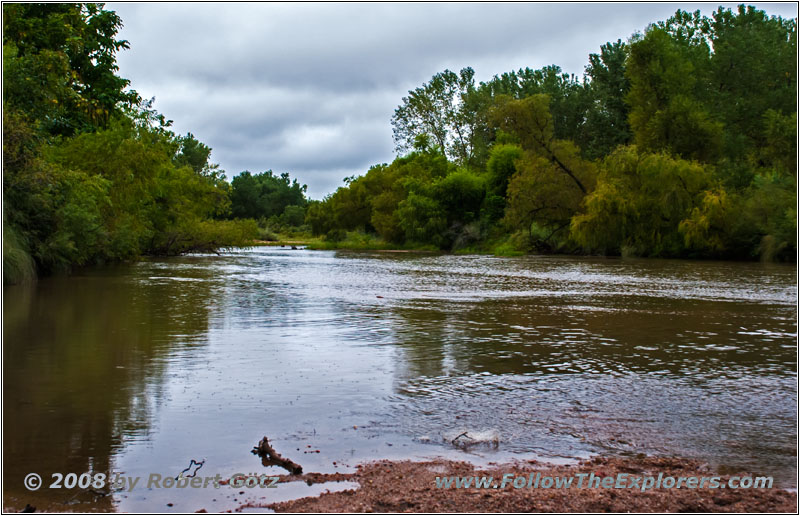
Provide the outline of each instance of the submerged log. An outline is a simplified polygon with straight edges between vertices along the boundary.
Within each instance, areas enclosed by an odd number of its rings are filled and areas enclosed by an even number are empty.
[[[269,443],[268,438],[265,436],[251,452],[262,458],[262,464],[265,466],[270,466],[277,465],[284,468],[292,474],[302,474],[302,467],[291,460],[283,457],[275,451],[273,447]]]

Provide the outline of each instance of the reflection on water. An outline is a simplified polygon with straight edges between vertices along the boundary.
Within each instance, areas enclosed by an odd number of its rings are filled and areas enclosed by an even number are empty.
[[[794,485],[796,449],[796,267],[757,264],[550,257],[419,256],[258,248],[234,253],[150,261],[40,282],[33,288],[4,288],[4,502],[30,499],[21,479],[32,470],[48,479],[51,472],[118,472],[146,477],[152,472],[175,476],[193,459],[205,458],[208,475],[265,471],[249,450],[265,434],[279,451],[312,471],[346,471],[362,459],[444,456],[500,461],[514,456],[579,457],[595,453],[654,453],[698,458],[719,467],[742,468],[774,476],[781,485]],[[141,489],[104,497],[80,491],[37,492],[40,503],[87,502],[100,509],[193,511],[231,508],[231,492],[176,492]],[[498,434],[499,446],[462,450],[446,441],[461,432]]]
[[[115,452],[124,447],[127,440],[150,439],[150,423],[161,403],[170,356],[204,345],[209,312],[202,302],[209,292],[196,298],[189,297],[173,284],[147,286],[130,278],[128,268],[103,274],[42,281],[34,288],[17,286],[4,288],[4,344],[3,348],[4,428],[4,469],[7,489],[17,493],[22,478],[32,470],[48,480],[53,472],[108,472]],[[38,495],[58,503],[87,501],[87,497],[43,489]],[[97,501],[98,506],[110,509],[110,498],[101,496]]]

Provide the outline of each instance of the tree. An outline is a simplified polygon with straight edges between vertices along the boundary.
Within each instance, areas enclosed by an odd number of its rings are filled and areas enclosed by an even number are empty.
[[[660,153],[644,153],[634,146],[620,148],[603,160],[599,169],[597,187],[584,201],[584,209],[571,220],[571,237],[587,250],[613,254],[678,257],[687,255],[687,248],[698,242],[695,236],[686,238],[690,223],[681,231],[682,222],[692,217],[695,209],[703,209],[703,200],[716,192],[710,167]],[[702,238],[709,239],[711,232],[724,229],[707,226]]]
[[[452,227],[454,224],[460,226],[471,222],[477,219],[486,192],[483,178],[465,169],[461,169],[452,172],[434,183],[432,189],[433,196],[439,203],[446,215],[448,227]]]
[[[504,198],[506,194],[508,183],[511,178],[517,170],[516,163],[523,155],[523,151],[518,145],[510,144],[497,144],[492,147],[487,165],[487,194],[497,196]]]
[[[247,244],[255,235],[254,222],[209,220],[227,213],[228,185],[217,167],[208,163],[209,148],[190,135],[177,138],[168,129],[170,122],[133,91],[125,91],[129,81],[116,75],[116,52],[127,47],[126,41],[115,38],[122,21],[114,12],[105,10],[101,4],[4,4],[3,118],[3,226],[10,238],[4,241],[4,260],[12,273],[4,276],[4,281],[16,281],[30,277],[31,268],[42,274],[103,262],[134,259],[143,254],[178,254],[194,250],[204,251]]]
[[[742,201],[734,207],[735,219],[734,238],[739,242],[739,249],[744,258],[759,258],[766,261],[780,260],[785,261],[796,261],[797,245],[797,192],[796,176],[787,176],[772,172],[755,175],[752,184],[742,197]]]
[[[558,248],[573,216],[578,212],[585,195],[571,175],[566,174],[558,163],[540,154],[526,152],[523,158],[517,162],[518,171],[512,178],[508,185],[505,221],[511,228],[523,230],[528,233],[531,244],[542,250]],[[594,165],[583,160],[578,149],[571,142],[561,141],[556,148],[560,158],[559,162],[567,164],[574,174],[583,177],[585,182],[594,179]]]
[[[751,6],[740,5],[736,12],[720,7],[706,23],[708,37],[714,49],[708,65],[709,79],[708,91],[712,94],[709,100],[711,108],[725,125],[725,155],[733,159],[740,159],[766,143],[763,137],[761,122],[766,112],[771,110],[789,116],[796,112],[797,84],[797,37],[795,20],[785,20],[767,15]]]
[[[555,139],[552,118],[549,111],[549,97],[545,95],[536,95],[519,100],[499,96],[491,117],[501,129],[516,136],[524,154],[514,165],[517,171],[512,177],[507,189],[508,203],[505,220],[510,227],[527,231],[534,245],[552,248],[554,237],[558,237],[569,225],[571,217],[577,212],[583,198],[594,187],[595,175],[594,165],[581,157],[580,151],[571,141]],[[535,234],[534,225],[542,231]]]
[[[580,141],[583,134],[586,111],[589,107],[589,98],[583,85],[575,76],[563,72],[559,66],[552,65],[536,70],[526,68],[496,76],[487,83],[482,83],[480,89],[487,90],[492,98],[507,96],[518,100],[537,95],[547,95],[549,99],[549,108],[553,121],[553,130],[556,138]]]
[[[474,69],[465,67],[457,74],[449,70],[438,73],[426,84],[409,92],[408,97],[403,97],[401,105],[396,109],[392,119],[393,133],[398,152],[405,152],[419,145],[418,137],[426,135],[442,153],[464,165],[470,165],[474,155],[474,137],[479,107],[475,97],[468,97],[474,90]]]
[[[410,219],[411,213],[407,211],[405,221],[401,221],[401,205],[411,193],[428,198],[433,196],[433,185],[453,171],[455,167],[439,152],[433,150],[426,152],[415,152],[403,157],[398,157],[389,165],[382,165],[371,168],[363,179],[371,205],[370,223],[380,236],[390,242],[403,243],[410,233],[406,230],[414,224]],[[422,243],[432,243],[421,240],[418,232],[412,231],[415,235],[412,239]]]
[[[212,149],[195,138],[191,132],[184,136],[178,136],[173,139],[176,150],[172,163],[180,167],[189,167],[196,175],[205,179],[209,184],[213,186],[218,194],[213,203],[213,217],[218,218],[223,218],[229,215],[231,210],[230,191],[230,184],[226,182],[225,172],[218,167],[220,166],[209,161]],[[171,132],[166,134],[171,136]]]
[[[620,145],[630,144],[632,136],[628,120],[629,108],[625,101],[631,85],[625,74],[628,46],[620,40],[614,43],[607,43],[602,46],[599,54],[590,54],[589,59],[590,63],[586,68],[587,86],[591,104],[587,110],[583,142],[585,155],[592,159],[607,155]]]
[[[306,210],[305,219],[305,223],[309,225],[314,236],[324,235],[333,228],[334,223],[333,216],[329,200],[330,197],[326,197],[323,201],[310,201]]]
[[[797,112],[784,116],[780,112],[770,109],[764,113],[762,121],[762,139],[764,143],[759,148],[758,162],[766,168],[787,176],[792,175],[797,176]]]
[[[629,120],[637,146],[646,151],[667,151],[685,158],[711,162],[720,156],[722,141],[722,124],[715,120],[701,101],[699,92],[704,91],[701,72],[702,66],[701,55],[707,62],[709,49],[703,40],[693,48],[687,47],[671,37],[665,29],[652,25],[646,34],[631,44],[626,73],[631,85],[627,98],[630,108]]]
[[[181,166],[188,166],[198,174],[205,175],[209,173],[214,165],[209,164],[209,160],[212,149],[195,138],[190,131],[186,136],[179,136],[174,139],[178,146],[178,150],[173,160],[176,165]]]
[[[407,240],[420,243],[430,243],[441,247],[444,242],[444,234],[447,229],[446,215],[440,204],[435,200],[425,195],[412,192],[405,199],[399,203],[397,211],[399,223],[404,232]]]
[[[369,229],[371,206],[369,197],[363,177],[349,180],[347,187],[341,187],[330,197],[330,202],[335,223],[335,227],[349,231],[359,229],[363,231]]]
[[[67,135],[106,126],[113,115],[121,113],[123,109],[137,105],[140,100],[136,92],[124,90],[130,82],[117,75],[116,52],[129,47],[127,41],[115,39],[123,21],[112,11],[103,10],[102,4],[4,4],[4,101],[8,108],[20,110],[32,116],[46,133]]]
[[[137,126],[129,121],[116,123],[110,129],[80,135],[48,147],[45,154],[46,161],[64,171],[66,178],[74,177],[80,186],[71,186],[69,191],[72,196],[56,202],[54,217],[57,221],[65,220],[65,213],[76,219],[81,213],[85,221],[67,226],[53,225],[59,235],[75,243],[75,234],[98,232],[99,249],[95,252],[85,243],[76,247],[90,251],[84,260],[66,259],[61,262],[79,264],[96,259],[116,260],[134,258],[141,254],[178,254],[193,249],[211,249],[228,245],[250,229],[230,224],[212,224],[209,220],[218,208],[218,200],[228,194],[187,166],[176,166],[174,162],[175,144],[170,136]],[[88,200],[90,192],[104,192],[108,199]],[[101,215],[93,223],[87,215],[98,209]],[[44,245],[49,246],[49,238],[43,238]],[[228,235],[231,240],[222,240],[223,235]],[[101,183],[106,185],[105,191],[100,189]],[[81,191],[82,198],[73,197]]]
[[[593,180],[589,169],[574,161],[576,147],[556,139],[553,120],[549,110],[549,96],[541,94],[516,100],[503,96],[497,98],[492,117],[495,123],[503,130],[516,136],[523,150],[544,158],[555,166],[554,171],[569,177],[568,183],[578,188],[582,194],[586,194]]]
[[[287,225],[296,227],[300,226],[304,223],[305,215],[305,210],[304,206],[290,205],[285,208],[283,213],[281,216],[281,222]]]
[[[306,185],[300,185],[296,179],[292,180],[287,172],[278,176],[274,175],[270,169],[263,173],[254,175],[247,171],[242,172],[234,178],[231,184],[231,215],[236,218],[247,218],[258,219],[282,215],[287,206],[305,206],[307,202],[305,195],[307,189]]]
[[[390,165],[383,164],[371,167],[365,176],[364,181],[370,200],[371,207],[370,224],[381,237],[388,242],[403,243],[405,234],[400,224],[397,212],[397,208],[400,202],[405,199],[407,193],[402,180],[406,175],[407,170],[401,163],[406,164],[415,157],[421,155],[439,155],[428,149],[423,151],[414,153],[404,158],[398,158]]]
[[[678,228],[680,232],[684,237],[685,247],[689,250],[712,256],[726,251],[728,235],[735,215],[733,202],[725,189],[721,187],[716,187],[705,191],[701,202],[691,210],[687,218],[680,222]]]

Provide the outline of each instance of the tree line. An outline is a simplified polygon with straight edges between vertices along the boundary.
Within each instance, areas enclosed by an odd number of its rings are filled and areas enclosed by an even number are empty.
[[[372,166],[364,175],[347,178],[344,185],[321,201],[308,200],[305,187],[287,174],[241,172],[229,182],[219,166],[209,161],[211,149],[190,134],[176,135],[170,122],[117,75],[116,54],[129,45],[116,37],[123,20],[100,4],[3,4],[3,249],[4,283],[84,266],[133,259],[142,255],[171,255],[236,247],[286,231],[307,232],[335,246],[355,235],[377,239],[385,245],[499,253],[553,252],[643,256],[794,260],[796,252],[796,21],[769,16],[751,6],[718,10],[708,17],[682,11],[623,41],[609,42],[590,56],[582,77],[566,74],[557,66],[511,71],[476,84],[472,68],[442,72],[403,97],[391,120],[398,156],[392,163]]]
[[[177,135],[169,129],[172,123],[153,109],[153,100],[142,99],[117,72],[116,56],[129,43],[116,37],[123,20],[100,4],[3,4],[3,250],[4,284],[83,266],[134,259],[142,255],[174,255],[194,251],[211,251],[250,244],[259,233],[254,219],[293,204],[288,216],[293,223],[304,217],[305,187],[289,183],[287,176],[243,173],[230,184],[219,166],[209,162],[211,149],[190,134]],[[259,206],[269,206],[266,212],[257,210]]]
[[[740,5],[736,10],[720,8],[709,17],[679,10],[668,20],[651,24],[641,33],[603,45],[598,53],[590,55],[582,78],[566,74],[557,66],[511,71],[476,84],[472,68],[442,71],[404,97],[391,120],[399,157],[390,164],[375,165],[362,176],[349,178],[335,193],[308,206],[306,220],[314,234],[335,242],[353,231],[374,234],[390,244],[434,247],[445,250],[492,250],[498,253],[550,252],[662,257],[796,260],[796,172],[797,62],[796,21],[769,16],[751,6]]]

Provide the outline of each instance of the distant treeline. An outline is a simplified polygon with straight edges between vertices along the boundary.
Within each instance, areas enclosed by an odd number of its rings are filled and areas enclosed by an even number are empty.
[[[175,135],[166,119],[117,75],[116,53],[129,45],[116,37],[122,19],[99,4],[8,4],[3,4],[3,282],[13,282],[79,266],[132,259],[144,254],[167,255],[234,247],[284,231],[309,232],[335,245],[352,234],[371,235],[390,245],[504,253],[551,252],[616,254],[646,256],[794,260],[796,251],[796,24],[743,5],[735,12],[721,8],[709,18],[681,11],[622,42],[608,43],[590,57],[583,78],[563,74],[558,66],[509,72],[477,85],[471,67],[456,73],[445,70],[404,98],[391,119],[399,157],[390,164],[375,165],[364,176],[347,178],[345,185],[321,201],[308,201],[305,187],[285,174],[243,172],[229,183],[220,167],[209,162],[211,149],[191,135]]]
[[[314,233],[335,241],[354,231],[377,234],[387,242],[409,246],[432,245],[443,250],[493,250],[500,253],[549,252],[672,257],[796,260],[796,169],[797,57],[796,20],[785,20],[742,5],[735,11],[719,8],[710,18],[682,11],[628,38],[603,45],[598,54],[591,54],[582,79],[563,73],[557,65],[506,73],[476,85],[471,67],[456,73],[446,70],[406,96],[391,118],[399,156],[394,162],[372,167],[364,176],[351,178],[331,196],[309,206],[306,219]]]

